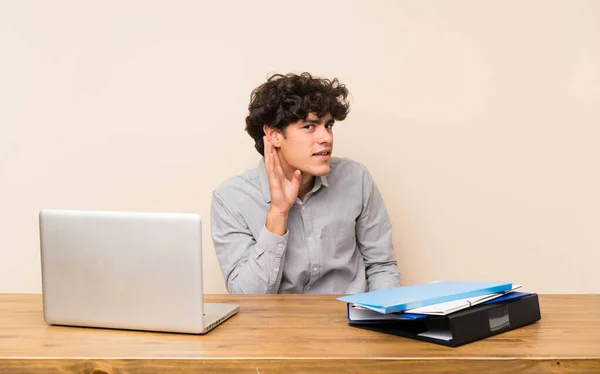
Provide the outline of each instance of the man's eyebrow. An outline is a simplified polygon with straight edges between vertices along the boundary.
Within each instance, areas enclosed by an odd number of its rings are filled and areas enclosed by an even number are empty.
[[[307,119],[303,121],[306,123],[314,124],[318,124],[317,125],[321,123],[321,120],[319,119]],[[328,124],[333,124],[335,123],[335,119],[331,118],[333,119],[328,120],[327,123]]]

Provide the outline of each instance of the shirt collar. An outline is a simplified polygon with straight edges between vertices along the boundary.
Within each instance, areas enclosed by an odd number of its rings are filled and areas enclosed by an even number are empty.
[[[262,192],[264,199],[269,204],[271,200],[270,193],[270,189],[267,172],[266,171],[264,157],[262,157],[257,167],[259,175]],[[323,175],[325,176],[316,177],[314,185],[311,191],[313,193],[319,190],[322,186],[329,187],[327,176]]]

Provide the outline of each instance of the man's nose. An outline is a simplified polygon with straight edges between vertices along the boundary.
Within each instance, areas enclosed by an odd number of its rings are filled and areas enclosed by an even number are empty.
[[[318,142],[321,143],[327,143],[331,144],[331,143],[333,139],[333,135],[330,129],[329,129],[325,126],[319,126],[318,131]]]

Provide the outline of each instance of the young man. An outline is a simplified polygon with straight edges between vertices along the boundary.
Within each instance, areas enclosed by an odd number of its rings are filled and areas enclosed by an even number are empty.
[[[275,75],[252,92],[245,129],[254,140],[257,151],[264,156],[257,167],[230,179],[213,192],[211,208],[211,234],[229,293],[324,293],[339,294],[356,293],[400,286],[392,240],[391,225],[380,193],[366,168],[352,160],[332,158],[334,122],[344,120],[349,110],[347,89],[335,79],[331,81],[304,74]]]

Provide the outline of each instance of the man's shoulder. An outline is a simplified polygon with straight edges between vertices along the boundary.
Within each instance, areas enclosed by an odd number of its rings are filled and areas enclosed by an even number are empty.
[[[356,176],[362,176],[366,173],[368,173],[367,167],[362,163],[350,158],[344,157],[332,157],[331,162],[331,176],[334,177],[341,174],[345,175]]]
[[[247,170],[242,173],[232,176],[220,184],[213,190],[213,194],[223,198],[231,196],[239,196],[251,194],[260,193],[260,176],[257,168],[253,168]]]

